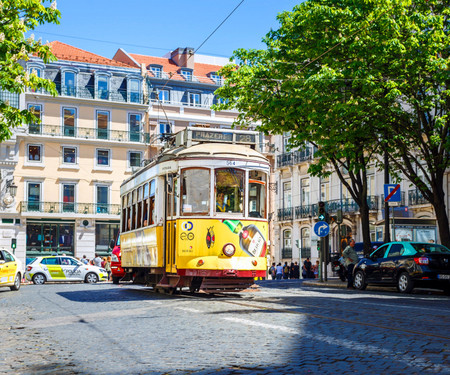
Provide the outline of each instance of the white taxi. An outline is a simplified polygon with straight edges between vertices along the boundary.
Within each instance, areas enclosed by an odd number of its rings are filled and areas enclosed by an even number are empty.
[[[69,256],[45,256],[35,258],[27,267],[25,273],[25,278],[35,284],[43,284],[47,281],[83,281],[87,283],[95,283],[99,281],[107,280],[108,276],[107,271],[104,269],[96,266],[83,264],[81,261]]]
[[[0,287],[9,286],[11,290],[16,291],[20,289],[23,272],[23,268],[22,263],[18,258],[6,249],[0,249]]]

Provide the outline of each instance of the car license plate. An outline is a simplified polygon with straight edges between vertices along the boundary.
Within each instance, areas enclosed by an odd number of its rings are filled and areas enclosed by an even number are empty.
[[[438,279],[446,279],[450,280],[450,275],[444,274],[438,274]]]

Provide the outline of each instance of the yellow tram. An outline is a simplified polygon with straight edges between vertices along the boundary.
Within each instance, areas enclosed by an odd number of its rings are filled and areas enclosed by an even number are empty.
[[[140,169],[121,184],[121,246],[122,266],[127,273],[128,278],[135,282],[170,291],[185,287],[193,291],[201,290],[207,292],[243,290],[253,283],[254,277],[266,277],[266,256],[268,237],[267,189],[270,163],[258,150],[258,132],[188,127],[175,135],[174,142],[163,150],[151,163]]]

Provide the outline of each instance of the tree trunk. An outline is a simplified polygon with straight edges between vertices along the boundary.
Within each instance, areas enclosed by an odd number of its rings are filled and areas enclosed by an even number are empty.
[[[371,251],[370,229],[369,210],[369,206],[366,198],[362,200],[360,206],[361,223],[363,242],[363,248],[364,256],[367,256]]]
[[[442,190],[442,195],[438,193],[433,201],[433,205],[435,212],[438,228],[439,233],[440,243],[450,249],[450,225],[445,203],[445,195]]]

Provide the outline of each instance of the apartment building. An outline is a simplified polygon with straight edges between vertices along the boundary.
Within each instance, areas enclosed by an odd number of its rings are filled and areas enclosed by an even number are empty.
[[[290,134],[286,133],[282,136],[277,136],[274,141],[276,149],[275,156],[276,163],[274,177],[277,185],[275,203],[274,231],[275,253],[274,261],[295,261],[309,257],[318,260],[317,244],[319,240],[313,230],[318,214],[318,201],[324,201],[326,212],[335,217],[340,209],[342,213],[342,223],[330,223],[330,251],[335,252],[340,250],[341,239],[351,232],[357,242],[362,242],[361,223],[359,208],[335,172],[327,178],[311,177],[308,172],[309,165],[314,162],[314,147],[309,145],[300,150],[287,150],[286,145]],[[432,206],[424,199],[419,191],[406,179],[400,183],[401,201],[399,206],[390,208],[390,228],[391,240],[428,241],[439,241],[436,219]],[[368,172],[368,197],[371,241],[384,241],[384,172],[371,168]],[[447,173],[445,188],[450,191],[450,177]],[[448,208],[450,203],[447,192],[445,202]]]

